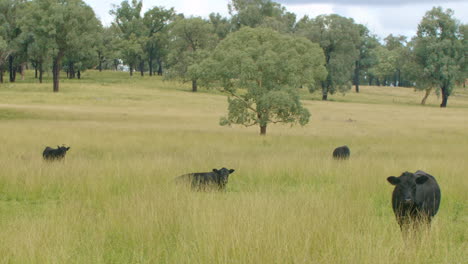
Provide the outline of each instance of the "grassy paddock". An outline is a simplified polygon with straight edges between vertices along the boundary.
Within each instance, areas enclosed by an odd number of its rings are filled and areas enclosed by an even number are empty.
[[[157,77],[127,77],[126,73],[92,72],[83,73],[83,80],[63,80],[60,93],[53,95],[51,83],[37,84],[27,75],[27,81],[0,85],[0,257],[0,263],[467,263],[468,235],[468,162],[468,90],[459,89],[450,99],[448,109],[438,109],[439,100],[434,94],[429,98],[427,107],[418,105],[424,93],[405,88],[362,87],[361,94],[334,95],[331,102],[317,101],[318,95],[303,94],[305,106],[312,112],[311,122],[305,127],[269,126],[266,137],[259,137],[257,128],[219,127],[219,117],[226,113],[226,98],[213,91],[189,92],[190,87],[172,82],[163,82]],[[392,186],[385,181],[387,176],[423,169],[436,176],[442,191],[441,207],[430,230],[406,241],[402,238],[390,205]],[[184,173],[206,171],[223,166],[236,169],[225,193],[193,193],[174,184],[173,178]],[[72,146],[64,162],[43,162],[41,153],[45,145],[66,144]],[[333,148],[345,144],[351,147],[351,160],[342,162],[331,160]]]

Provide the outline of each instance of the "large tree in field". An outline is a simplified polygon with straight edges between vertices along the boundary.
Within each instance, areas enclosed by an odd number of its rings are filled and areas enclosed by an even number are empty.
[[[359,28],[352,19],[333,14],[331,15],[321,15],[311,20],[307,17],[302,18],[297,25],[297,33],[308,38],[313,42],[318,43],[322,48],[324,52],[326,61],[326,66],[328,73],[327,79],[323,81],[321,86],[322,90],[322,100],[327,100],[329,94],[333,94],[338,91],[344,93],[350,90],[352,85],[352,80],[355,63],[359,57],[359,47],[361,42]]]
[[[92,9],[81,0],[35,0],[29,3],[28,11],[27,30],[31,32],[36,40],[42,45],[46,45],[50,50],[52,58],[53,78],[53,92],[59,92],[59,81],[62,59],[69,53],[84,49],[92,49],[95,43],[100,25]]]
[[[395,72],[396,67],[395,67],[397,60],[397,55],[393,52],[387,49],[386,47],[380,45],[372,51],[377,61],[375,65],[369,69],[369,73],[376,77],[379,85],[388,85],[390,84],[389,80],[393,78],[392,77]]]
[[[185,18],[179,17],[173,24],[170,32],[171,44],[171,49],[168,58],[170,69],[167,78],[178,78],[185,82],[186,81],[192,81],[192,91],[197,92],[197,76],[191,75],[188,69],[191,65],[198,63],[207,57],[211,51],[216,46],[217,38],[213,31],[213,27],[209,22],[198,17]]]
[[[455,82],[461,79],[463,74],[463,65],[465,62],[466,51],[464,51],[459,29],[459,22],[453,16],[454,12],[450,9],[444,10],[440,7],[435,7],[427,12],[418,26],[417,36],[415,38],[415,44],[414,49],[416,60],[422,69],[421,74],[418,79],[418,87],[425,89],[428,87],[436,87],[442,95],[442,101],[439,107],[446,107],[448,99],[455,85]]]
[[[326,72],[323,52],[319,46],[302,37],[293,37],[285,34],[281,34],[271,29],[243,27],[238,31],[227,36],[227,38],[220,42],[210,57],[199,64],[193,66],[189,69],[201,78],[203,84],[221,87],[222,91],[228,94],[228,116],[221,119],[221,125],[239,124],[246,126],[259,126],[261,136],[266,134],[268,124],[277,123],[297,123],[304,125],[308,122],[310,114],[308,110],[302,107],[298,93],[298,88],[302,86],[313,86],[325,78]]]

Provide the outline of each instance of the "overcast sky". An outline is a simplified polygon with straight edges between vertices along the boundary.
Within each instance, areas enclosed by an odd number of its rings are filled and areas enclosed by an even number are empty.
[[[426,12],[436,6],[441,6],[445,9],[450,8],[455,11],[455,17],[463,23],[468,23],[468,0],[366,0],[277,0],[276,2],[281,3],[287,10],[296,14],[298,19],[306,15],[312,18],[321,14],[330,14],[334,13],[343,16],[352,18],[358,23],[366,25],[372,32],[382,38],[390,34],[399,35],[404,35],[410,38],[416,34],[417,26]],[[177,13],[182,13],[188,16],[192,15],[206,17],[213,12],[228,16],[228,0],[143,0],[143,7],[144,11],[155,6],[162,6],[166,8],[174,7]],[[110,25],[112,18],[109,14],[113,4],[119,5],[122,1],[120,0],[83,0],[87,3],[95,10],[96,15],[100,18],[104,25]]]

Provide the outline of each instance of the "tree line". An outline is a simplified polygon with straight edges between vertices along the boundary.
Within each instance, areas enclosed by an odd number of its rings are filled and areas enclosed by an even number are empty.
[[[394,86],[408,86],[427,91],[423,103],[432,90],[442,95],[441,107],[445,107],[456,83],[464,83],[467,75],[467,27],[454,18],[454,10],[435,7],[426,13],[418,26],[417,35],[412,38],[392,34],[381,40],[365,26],[355,23],[353,19],[334,14],[298,18],[279,3],[269,0],[232,0],[228,5],[229,17],[212,12],[208,18],[186,17],[172,8],[154,7],[143,13],[141,0],[123,1],[109,10],[114,19],[110,26],[103,26],[90,7],[81,0],[0,0],[0,82],[7,78],[13,83],[26,67],[35,68],[36,76],[41,83],[44,71],[52,71],[54,92],[59,92],[59,72],[65,72],[68,78],[80,78],[82,71],[93,68],[98,70],[115,69],[122,65],[128,66],[129,74],[158,75],[191,83],[193,92],[197,91],[199,85],[219,87],[229,95],[230,114],[220,122],[226,124],[260,125],[262,131],[266,130],[266,123],[285,122],[307,123],[308,113],[300,105],[296,89],[307,88],[310,92],[321,91],[323,101],[331,94],[348,92],[353,89],[358,93],[360,84]]]

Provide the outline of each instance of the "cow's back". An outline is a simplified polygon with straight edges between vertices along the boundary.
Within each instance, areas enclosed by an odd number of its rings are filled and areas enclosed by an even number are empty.
[[[43,156],[44,158],[49,156],[53,150],[52,148],[47,146],[44,150],[43,152]]]
[[[440,205],[441,197],[441,193],[440,188],[435,178],[431,175],[423,171],[419,170],[413,174],[417,177],[423,176],[427,176],[428,180],[423,184],[417,185],[416,196],[416,203],[421,211],[425,212],[430,216],[434,216],[438,211]]]

